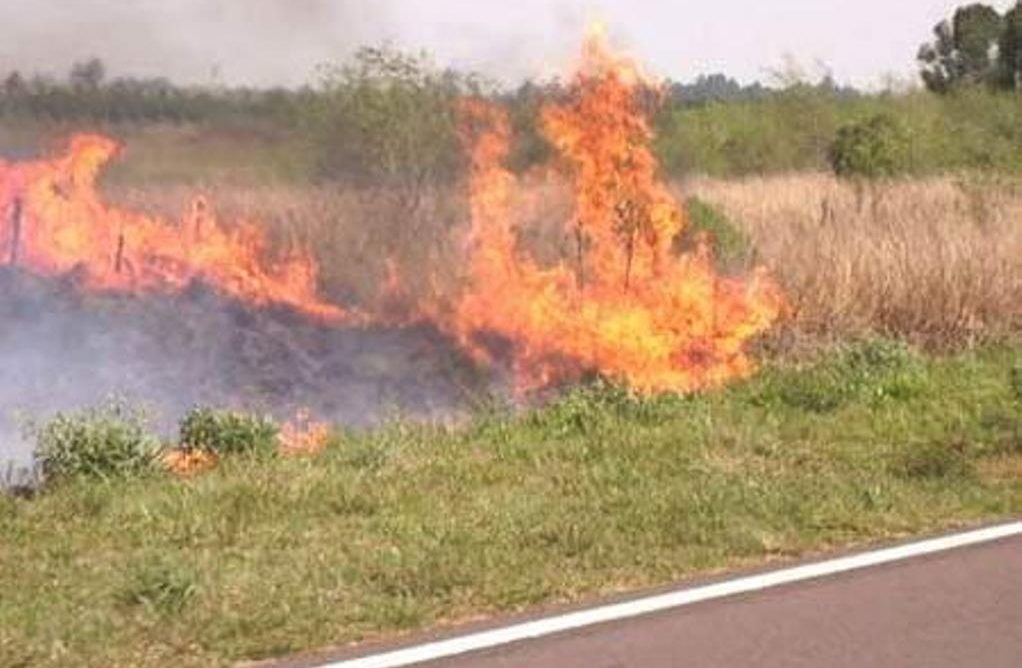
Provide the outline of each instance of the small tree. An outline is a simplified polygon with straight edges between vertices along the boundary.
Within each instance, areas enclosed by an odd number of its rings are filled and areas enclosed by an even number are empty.
[[[909,167],[909,136],[903,125],[894,117],[888,114],[878,114],[865,120],[844,126],[839,129],[835,140],[830,147],[829,156],[831,167],[838,176],[872,181],[894,177]]]
[[[884,181],[904,172],[910,165],[909,136],[903,125],[893,115],[879,114],[862,121],[841,127],[829,151],[829,161],[836,175],[851,180],[855,188],[859,212],[869,197],[874,217],[879,215],[879,208],[884,190],[878,186]]]
[[[365,221],[360,238],[353,241],[360,257],[371,263],[362,273],[377,272],[376,284],[386,280],[384,264],[371,259],[388,257],[398,271],[412,266],[416,271],[448,264],[443,260],[451,250],[443,230],[456,221],[444,207],[450,200],[443,191],[462,175],[463,159],[460,149],[456,103],[459,98],[478,89],[478,83],[470,76],[435,69],[424,54],[408,54],[386,47],[361,49],[349,65],[324,71],[323,93],[310,104],[311,136],[316,142],[312,149],[320,176],[356,186],[373,218]]]
[[[456,172],[459,162],[454,101],[463,91],[465,81],[455,73],[434,71],[426,55],[404,53],[385,46],[360,49],[350,65],[326,70],[323,80],[324,95],[314,111],[312,122],[320,149],[318,165],[322,175],[346,179],[367,187],[381,187],[398,194],[411,210],[418,206],[424,187],[448,179]]]

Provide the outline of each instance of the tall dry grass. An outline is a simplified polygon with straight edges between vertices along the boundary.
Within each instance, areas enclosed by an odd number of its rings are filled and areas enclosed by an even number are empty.
[[[804,174],[731,180],[696,179],[678,186],[679,197],[696,196],[723,212],[750,240],[753,248],[751,263],[765,266],[786,291],[790,310],[772,342],[781,346],[876,334],[897,336],[931,346],[961,345],[1022,331],[1022,193],[1008,184],[947,178],[898,182],[863,191],[826,175]],[[409,291],[420,298],[457,279],[461,235],[468,218],[464,194],[454,190],[429,194],[414,212],[386,193],[355,192],[334,187],[289,186],[265,187],[224,186],[207,192],[223,217],[263,220],[279,242],[304,244],[316,253],[322,266],[322,281],[329,297],[345,303],[370,304],[387,280],[387,259],[397,262]],[[564,215],[564,203],[555,189],[523,202],[523,217],[532,223],[520,239],[548,257],[570,246],[551,231]],[[148,186],[111,189],[111,196],[118,202],[163,215],[179,214],[195,191],[189,188]]]
[[[783,330],[792,335],[831,339],[874,333],[904,337],[931,346],[957,345],[1018,332],[1022,327],[1022,195],[1011,184],[948,178],[907,181],[883,185],[863,191],[827,175],[792,175],[735,180],[693,180],[682,189],[717,207],[748,235],[755,250],[755,260],[768,268],[786,290],[790,305],[789,319]]]

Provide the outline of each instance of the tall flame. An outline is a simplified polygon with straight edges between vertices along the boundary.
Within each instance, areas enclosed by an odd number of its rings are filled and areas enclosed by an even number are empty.
[[[523,390],[574,378],[593,371],[627,382],[640,391],[692,391],[748,374],[753,366],[744,349],[749,340],[769,327],[779,315],[782,299],[778,289],[760,271],[745,279],[720,277],[705,246],[685,255],[676,253],[673,245],[685,226],[684,214],[657,175],[659,167],[650,147],[652,133],[644,106],[653,89],[633,61],[613,54],[597,32],[586,41],[582,64],[572,83],[568,101],[549,105],[542,112],[543,129],[574,185],[574,219],[565,222],[565,230],[575,241],[577,256],[543,269],[517,249],[512,215],[517,183],[503,164],[509,154],[510,128],[505,111],[484,101],[463,104],[464,135],[471,161],[471,290],[458,302],[452,328],[482,358],[494,357],[493,334],[509,344],[518,386]]]
[[[417,306],[418,317],[433,319],[480,360],[510,359],[519,391],[575,380],[592,371],[626,382],[640,391],[689,391],[716,385],[752,371],[746,344],[776,321],[783,301],[779,291],[761,271],[743,279],[718,275],[707,246],[681,255],[675,248],[686,223],[683,213],[658,174],[648,113],[657,96],[656,87],[634,62],[611,52],[599,31],[586,41],[582,61],[564,100],[548,104],[541,113],[542,129],[560,158],[558,166],[572,185],[574,215],[562,223],[575,251],[552,266],[542,265],[519,248],[514,212],[520,194],[517,179],[505,166],[513,138],[505,110],[481,99],[462,101],[463,138],[470,160],[471,231],[467,290],[453,298],[437,297]],[[330,322],[389,322],[411,318],[400,303],[400,276],[394,265],[375,316],[346,311],[323,300],[317,293],[317,265],[309,254],[297,251],[282,259],[268,259],[268,240],[257,226],[244,222],[222,227],[206,201],[198,197],[180,220],[172,223],[106,204],[95,187],[99,171],[120,152],[117,143],[99,135],[78,135],[63,158],[23,163],[0,163],[0,264],[20,266],[46,276],[73,275],[86,290],[135,294],[181,291],[196,279],[253,306],[282,305]]]
[[[195,280],[203,280],[222,292],[256,306],[283,305],[320,318],[338,320],[344,311],[319,299],[316,293],[316,265],[306,253],[292,252],[289,257],[275,261],[266,260],[267,238],[257,226],[243,222],[226,229],[220,224],[204,198],[196,198],[177,225],[105,204],[95,185],[100,170],[119,153],[119,144],[105,137],[85,134],[73,137],[67,155],[54,160],[8,164],[0,162],[0,264],[22,266],[44,276],[60,276],[73,273],[86,290],[136,294],[180,291]]]

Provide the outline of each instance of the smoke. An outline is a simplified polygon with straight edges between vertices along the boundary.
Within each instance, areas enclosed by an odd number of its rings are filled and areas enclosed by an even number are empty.
[[[590,0],[522,0],[512,3],[482,3],[468,8],[456,0],[192,0],[92,0],[70,3],[65,0],[6,0],[0,4],[0,72],[14,70],[63,76],[73,62],[93,57],[102,58],[113,76],[164,77],[183,83],[269,86],[306,84],[314,80],[317,65],[345,60],[358,46],[391,41],[404,49],[432,51],[440,65],[459,67],[511,82],[525,77],[557,74],[574,47],[588,22],[599,16],[589,9]]]
[[[159,432],[171,437],[177,420],[193,405],[213,405],[268,413],[284,419],[305,408],[318,417],[354,426],[367,425],[397,413],[415,419],[451,419],[467,404],[467,396],[480,390],[481,380],[451,342],[430,326],[343,328],[316,324],[287,310],[252,310],[197,283],[183,294],[140,298],[84,294],[73,285],[73,277],[55,281],[0,267],[0,406],[0,474],[11,460],[21,465],[30,461],[30,447],[19,439],[18,414],[42,418],[59,410],[80,409],[116,394],[146,406]]]
[[[0,22],[5,36],[0,41],[0,68],[62,75],[72,62],[94,56],[102,58],[115,76],[166,77],[185,83],[222,83],[258,85],[293,85],[308,82],[317,64],[342,58],[360,44],[387,39],[388,3],[353,0],[173,0],[134,0],[94,0],[73,4],[62,0],[7,0],[0,4]]]

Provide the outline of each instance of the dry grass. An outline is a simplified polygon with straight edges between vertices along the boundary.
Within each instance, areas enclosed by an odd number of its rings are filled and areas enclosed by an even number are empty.
[[[371,305],[380,295],[389,278],[389,264],[399,269],[405,286],[413,299],[425,297],[437,282],[449,284],[459,264],[452,259],[457,250],[456,236],[451,229],[467,219],[467,199],[448,192],[428,192],[418,202],[410,202],[387,192],[358,191],[330,186],[295,185],[253,186],[224,186],[202,189],[176,185],[171,187],[148,186],[113,186],[106,189],[113,201],[140,211],[175,219],[186,209],[191,198],[198,194],[207,194],[219,216],[226,221],[245,219],[265,223],[276,246],[286,248],[293,245],[311,249],[319,260],[323,288],[328,297],[346,305]]]
[[[732,181],[696,180],[683,187],[686,194],[696,195],[720,209],[750,237],[759,263],[766,266],[785,287],[792,307],[787,333],[827,339],[874,333],[900,336],[932,346],[957,345],[1016,332],[1022,327],[1022,196],[1010,184],[949,179],[917,180],[884,185],[861,195],[850,185],[824,175],[791,175]]]
[[[755,263],[766,266],[785,288],[790,304],[789,319],[772,342],[782,347],[873,334],[899,336],[929,346],[961,345],[1014,333],[1022,329],[1022,195],[1010,184],[945,178],[892,183],[861,193],[852,186],[825,175],[805,174],[732,180],[697,179],[679,186],[680,195],[697,196],[723,212],[752,242]],[[466,199],[455,190],[428,196],[412,211],[391,194],[357,192],[331,187],[281,185],[269,187],[221,187],[208,193],[223,216],[264,220],[279,242],[304,244],[314,249],[321,261],[323,284],[330,297],[345,303],[367,304],[378,296],[387,279],[387,257],[395,260],[410,290],[420,297],[457,278],[460,245],[457,230],[467,222]],[[564,215],[562,198],[548,189],[524,200],[522,217],[533,223],[523,242],[543,249],[539,256],[557,254],[560,240],[550,223]],[[110,194],[117,200],[155,213],[177,214],[195,191],[184,187],[114,187]]]

